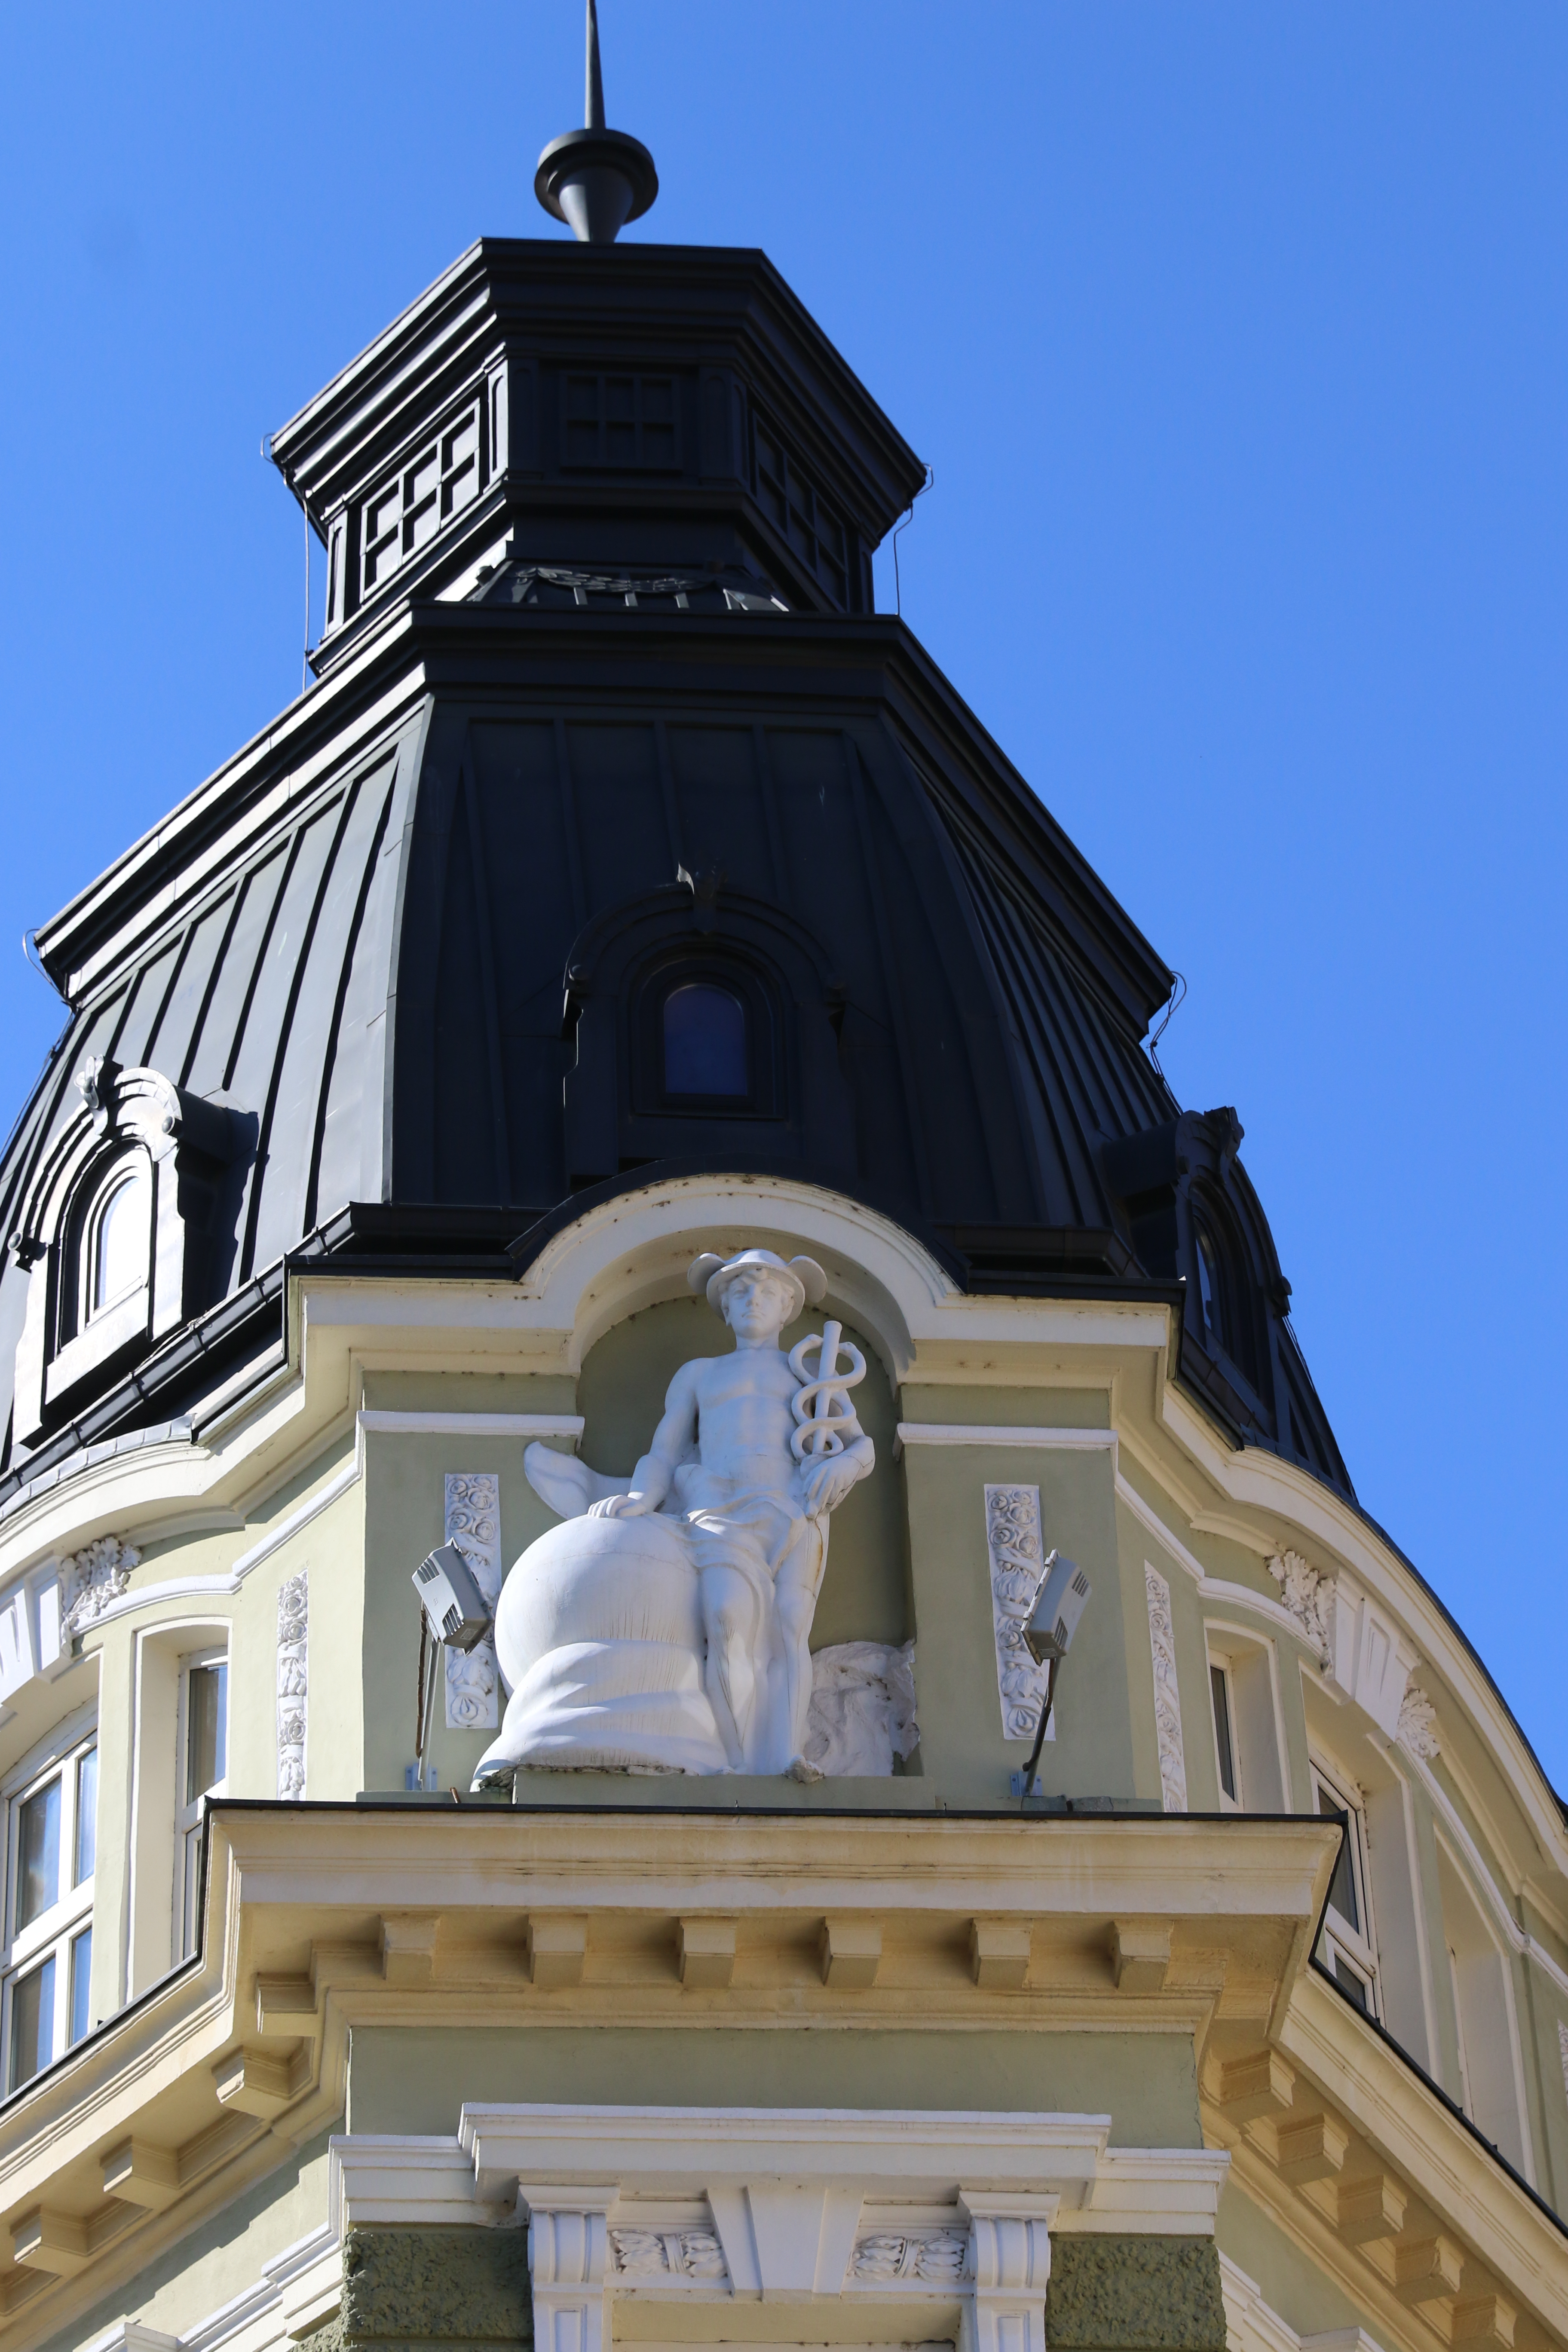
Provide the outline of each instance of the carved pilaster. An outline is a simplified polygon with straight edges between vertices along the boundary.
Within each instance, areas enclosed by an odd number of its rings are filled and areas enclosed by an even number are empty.
[[[519,2194],[529,2211],[529,2262],[531,2279],[535,2352],[606,2352],[610,2332],[606,2323],[607,2214],[618,2196],[617,2189],[575,2189],[520,2183]]]
[[[990,2194],[960,2189],[959,2207],[972,2223],[967,2272],[971,2288],[961,2320],[960,2352],[1046,2352],[1045,2298],[1050,2273],[1050,2230],[1059,2200],[1056,2195]]]

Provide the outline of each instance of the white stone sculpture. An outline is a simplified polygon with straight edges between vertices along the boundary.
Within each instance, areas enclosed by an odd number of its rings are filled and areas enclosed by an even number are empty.
[[[1436,1726],[1436,1707],[1428,1696],[1415,1684],[1406,1686],[1401,1704],[1395,1736],[1408,1751],[1422,1761],[1432,1761],[1441,1753],[1440,1737]]]
[[[812,1687],[804,1759],[824,1777],[882,1777],[893,1774],[895,1759],[907,1759],[919,1743],[914,1680],[914,1643],[899,1645],[854,1641],[822,1648],[812,1656]]]
[[[735,1333],[734,1352],[686,1363],[672,1380],[653,1443],[628,1481],[607,1477],[538,1443],[523,1457],[530,1482],[564,1520],[528,1548],[506,1578],[494,1630],[500,1671],[511,1695],[500,1736],[479,1763],[474,1787],[510,1777],[518,1766],[818,1777],[805,1757],[812,1685],[809,1633],[826,1557],[829,1514],[875,1462],[847,1392],[865,1376],[865,1360],[831,1321],[784,1356],[778,1337],[806,1303],[822,1300],[826,1279],[814,1261],[751,1248],[729,1259],[700,1255],[688,1276]]]
[[[131,1573],[140,1563],[140,1552],[113,1535],[105,1535],[61,1562],[61,1588],[65,1601],[61,1630],[73,1636],[97,1621],[128,1589]]]
[[[1288,1549],[1269,1559],[1268,1570],[1280,1588],[1281,1603],[1300,1626],[1305,1638],[1325,1665],[1331,1661],[1333,1650],[1332,1614],[1334,1603],[1334,1580],[1311,1566],[1301,1555]]]

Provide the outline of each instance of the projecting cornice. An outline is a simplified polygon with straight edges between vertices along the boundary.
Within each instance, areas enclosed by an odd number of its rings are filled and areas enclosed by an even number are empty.
[[[15,2252],[0,2325],[5,2352],[52,2334],[342,2113],[351,2029],[374,2025],[427,2028],[460,2013],[500,2027],[552,2021],[703,2032],[720,2023],[789,2029],[816,2021],[879,2031],[1142,2029],[1208,2041],[1219,2019],[1255,2039],[1276,2029],[1301,1970],[1338,1844],[1331,1822],[1130,1816],[1050,1822],[1006,1817],[547,1811],[442,1801],[334,1806],[219,1803],[212,1811],[204,1940],[196,1961],[82,2044],[4,2109],[0,2216]]]

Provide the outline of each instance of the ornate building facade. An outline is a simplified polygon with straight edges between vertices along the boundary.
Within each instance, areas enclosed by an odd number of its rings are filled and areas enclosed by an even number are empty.
[[[0,1974],[0,2352],[368,2352],[370,2347],[963,2345],[966,2352],[1542,2352],[1568,2337],[1568,1832],[1563,1808],[1465,1635],[1358,1501],[1302,1357],[1234,1110],[1183,1111],[1142,1046],[1172,975],[902,624],[873,608],[870,560],[925,470],[761,253],[614,243],[653,175],[594,115],[545,156],[541,190],[584,239],[480,241],[275,437],[272,455],[329,551],[329,611],[310,689],[39,933],[70,1019],[6,1150],[0,1301],[0,1772],[5,1863]],[[1026,1634],[1052,1555],[1079,1564],[1082,1615],[1056,1679]],[[442,1548],[471,1594],[460,1637],[431,1642],[413,1572]]]

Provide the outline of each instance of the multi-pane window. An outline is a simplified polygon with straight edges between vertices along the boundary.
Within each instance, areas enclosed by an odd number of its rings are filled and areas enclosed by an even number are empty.
[[[1369,2016],[1379,2015],[1375,1942],[1370,1904],[1364,1811],[1357,1792],[1343,1775],[1331,1775],[1314,1759],[1310,1768],[1317,1811],[1323,1816],[1346,1815],[1347,1830],[1331,1885],[1320,1956],[1339,1984]]]
[[[841,608],[848,607],[848,546],[845,526],[790,458],[781,444],[759,425],[755,438],[759,502],[774,523],[804,558]]]
[[[479,486],[479,412],[476,405],[414,455],[366,500],[362,512],[362,562],[364,591],[368,592],[387,578],[451,516],[477,496]]]
[[[7,1801],[6,1938],[4,1982],[4,2023],[6,2095],[16,2091],[85,2036],[91,2027],[90,1993],[98,1762],[96,1735],[89,1733],[16,1790]]]
[[[226,1792],[227,1661],[224,1653],[216,1652],[189,1658],[181,1665],[176,1834],[177,1958],[190,1956],[196,1945],[204,1817],[207,1799]]]
[[[573,373],[563,377],[563,458],[568,467],[599,467],[671,471],[679,466],[676,379],[668,376]]]

